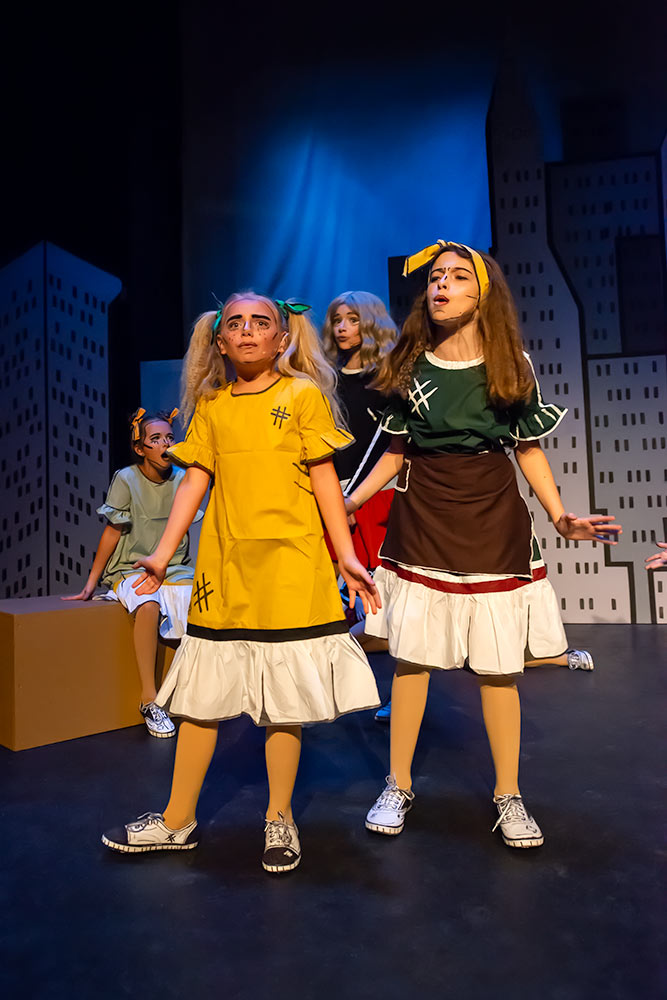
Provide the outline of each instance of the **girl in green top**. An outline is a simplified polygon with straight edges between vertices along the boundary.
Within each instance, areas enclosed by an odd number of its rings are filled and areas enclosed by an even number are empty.
[[[156,704],[155,666],[158,634],[167,639],[180,639],[185,630],[194,571],[189,558],[188,535],[184,536],[168,566],[164,582],[156,593],[138,596],[132,584],[143,571],[135,569],[136,562],[152,553],[160,538],[171,509],[176,490],[184,475],[184,471],[173,467],[167,449],[174,444],[172,422],[177,412],[148,414],[140,408],[132,419],[131,446],[139,461],[115,472],[104,502],[96,511],[107,520],[87,582],[80,593],[64,600],[90,600],[99,582],[108,589],[103,599],[119,601],[134,618],[134,644],[141,685],[140,711],[152,736],[162,738],[174,736],[174,725],[166,712]]]
[[[388,411],[383,425],[396,439],[365,480],[351,493],[346,507],[351,514],[395,475],[399,476],[379,568],[374,576],[383,606],[366,628],[370,634],[388,638],[390,652],[398,661],[392,689],[391,760],[388,784],[367,816],[367,828],[385,834],[399,834],[414,798],[410,769],[426,701],[431,670],[468,666],[479,678],[483,714],[496,774],[494,797],[504,843],[514,847],[540,846],[544,837],[524,805],[518,787],[520,709],[516,678],[522,671],[527,636],[531,586],[535,586],[532,521],[506,450],[514,450],[520,469],[561,535],[572,540],[597,540],[613,545],[620,528],[607,516],[578,517],[565,511],[549,466],[538,440],[558,427],[566,412],[543,400],[530,361],[523,351],[514,304],[500,268],[491,258],[461,244],[439,242],[406,261],[406,273],[429,264],[428,286],[417,298],[396,345],[379,374],[378,388],[401,397]]]

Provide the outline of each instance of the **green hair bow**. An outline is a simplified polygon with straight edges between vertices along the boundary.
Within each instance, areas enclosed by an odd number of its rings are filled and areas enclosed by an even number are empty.
[[[299,315],[309,311],[312,307],[308,304],[292,301],[278,299],[274,300],[285,320],[288,321],[290,313],[294,315]]]

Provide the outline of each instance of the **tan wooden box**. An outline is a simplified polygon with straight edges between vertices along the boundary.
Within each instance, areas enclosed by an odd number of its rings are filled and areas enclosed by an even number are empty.
[[[139,714],[140,687],[132,639],[133,620],[119,604],[103,601],[67,602],[53,596],[0,601],[0,743],[12,750],[22,750],[143,723]],[[158,678],[162,676],[173,657],[174,648],[160,641],[158,648]]]

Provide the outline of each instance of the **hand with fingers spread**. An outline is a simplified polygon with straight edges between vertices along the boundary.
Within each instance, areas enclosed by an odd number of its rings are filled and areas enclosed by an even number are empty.
[[[154,555],[136,561],[132,567],[136,569],[143,568],[145,572],[132,583],[132,587],[136,591],[138,596],[145,594],[155,593],[164,581],[168,564],[159,559]]]
[[[659,569],[667,565],[667,542],[658,542],[657,544],[662,551],[657,552],[646,558],[645,563],[645,569],[650,570]]]
[[[583,540],[596,541],[615,546],[622,531],[622,527],[618,524],[614,523],[615,519],[613,515],[588,515],[584,517],[579,517],[572,513],[563,513],[555,523],[556,530],[564,537],[570,540]]]
[[[361,598],[365,614],[371,612],[375,614],[382,605],[375,585],[370,575],[357,558],[352,555],[339,560],[338,569],[347,585],[349,596],[349,606],[353,608],[357,595]]]

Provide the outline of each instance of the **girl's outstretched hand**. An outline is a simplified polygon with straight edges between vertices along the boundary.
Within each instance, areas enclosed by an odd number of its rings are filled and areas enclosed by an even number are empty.
[[[382,605],[377,589],[371,577],[367,571],[355,556],[347,557],[338,561],[338,569],[347,584],[350,601],[350,607],[354,606],[357,595],[361,598],[366,615],[371,611],[374,615]]]
[[[155,556],[150,556],[136,561],[132,566],[136,569],[142,568],[146,571],[132,583],[132,586],[139,595],[155,593],[163,583],[166,573],[167,566],[161,562],[157,560]]]
[[[667,542],[658,542],[657,544],[662,551],[657,552],[650,556],[645,561],[646,570],[657,569],[667,565]]]
[[[60,599],[67,601],[86,601],[90,600],[96,588],[96,584],[91,584],[88,581],[79,594],[72,596],[64,596]]]
[[[622,526],[611,523],[616,519],[611,515],[589,515],[585,517],[579,517],[572,513],[564,513],[555,524],[556,530],[564,537],[571,540],[582,540],[599,541],[606,544],[615,545],[619,536],[622,532]]]

